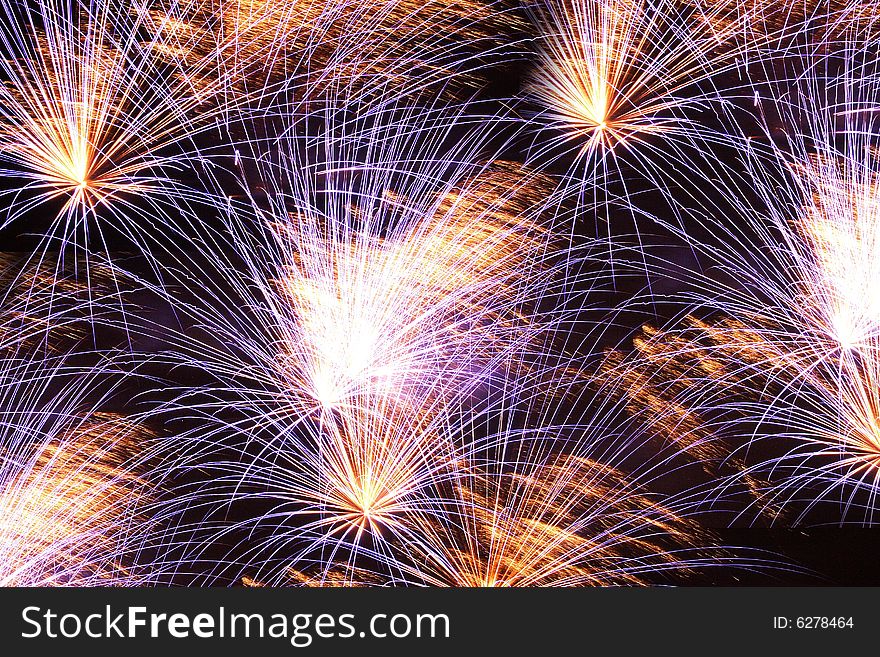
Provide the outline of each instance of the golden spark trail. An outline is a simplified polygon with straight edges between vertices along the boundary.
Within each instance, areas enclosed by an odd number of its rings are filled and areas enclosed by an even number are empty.
[[[15,448],[4,447],[0,469],[0,582],[3,586],[93,585],[126,584],[133,576],[125,567],[123,545],[126,534],[138,519],[132,512],[139,505],[145,484],[125,466],[142,437],[119,416],[95,414],[87,419],[70,418],[69,428],[60,428],[57,434],[44,436],[37,434]],[[4,444],[9,445],[18,438],[7,435]],[[30,430],[25,424],[20,431]]]

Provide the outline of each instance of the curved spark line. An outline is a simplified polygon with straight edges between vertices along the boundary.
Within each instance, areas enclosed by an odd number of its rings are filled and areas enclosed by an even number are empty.
[[[713,220],[719,241],[695,246],[712,264],[711,276],[691,274],[692,311],[713,319],[658,332],[641,351],[659,355],[674,366],[658,368],[658,378],[674,375],[676,406],[684,417],[711,416],[714,430],[730,436],[735,463],[742,472],[716,485],[720,495],[737,479],[762,480],[756,504],[774,516],[781,510],[798,509],[794,522],[804,522],[816,508],[838,503],[838,520],[872,523],[878,490],[878,339],[876,242],[879,216],[877,194],[880,171],[877,149],[878,85],[873,63],[861,65],[863,50],[843,45],[841,55],[822,55],[804,77],[779,85],[785,91],[782,118],[789,128],[784,138],[766,146],[750,141],[743,161],[751,183],[727,189],[736,222]]]

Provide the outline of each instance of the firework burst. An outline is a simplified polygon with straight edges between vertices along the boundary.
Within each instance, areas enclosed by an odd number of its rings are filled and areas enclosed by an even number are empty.
[[[615,2],[574,0],[543,5],[532,10],[535,22],[543,28],[545,36],[539,61],[533,73],[528,91],[542,109],[540,120],[559,134],[542,141],[537,157],[560,146],[575,153],[570,185],[588,187],[596,183],[601,165],[608,167],[627,153],[652,152],[656,147],[650,137],[663,136],[659,143],[692,140],[697,126],[682,115],[681,109],[706,103],[712,89],[700,91],[700,84],[729,71],[736,58],[736,25],[720,22],[721,11],[688,9],[676,2],[649,3],[638,0]]]
[[[198,329],[165,336],[186,366],[208,373],[217,383],[181,394],[171,406],[198,420],[184,437],[203,458],[216,446],[232,447],[236,459],[213,462],[219,476],[191,497],[196,506],[213,497],[229,504],[229,491],[240,497],[255,489],[254,497],[278,505],[266,514],[283,530],[269,535],[262,550],[270,552],[297,537],[310,537],[304,551],[336,543],[350,547],[377,540],[386,544],[395,533],[405,531],[398,518],[421,490],[459,463],[461,447],[450,441],[451,429],[497,393],[498,383],[530,371],[553,340],[553,319],[536,314],[537,304],[561,293],[557,269],[572,265],[553,254],[551,233],[540,217],[548,186],[544,179],[503,160],[476,165],[466,141],[444,160],[411,160],[407,138],[356,161],[360,146],[334,145],[336,166],[325,155],[319,168],[292,166],[298,146],[292,142],[282,164],[266,169],[265,197],[249,201],[251,221],[234,209],[230,219],[236,239],[212,252],[227,255],[214,279],[219,285],[173,303]],[[284,522],[299,518],[300,526],[284,531]],[[267,524],[261,517],[243,523],[258,528]]]
[[[717,167],[716,152],[735,143],[724,118],[738,95],[755,91],[748,70],[772,69],[785,56],[781,45],[796,37],[828,44],[834,34],[851,26],[852,8],[830,7],[821,2],[682,2],[678,0],[560,0],[531,7],[530,15],[543,34],[538,56],[525,90],[537,110],[532,122],[538,132],[529,157],[561,175],[559,192],[562,199],[575,198],[584,211],[595,206],[609,215],[612,207],[629,207],[641,195],[658,193],[670,197],[672,211],[689,194],[688,179],[704,181],[704,171]]]
[[[214,118],[204,103],[207,91],[199,95],[169,66],[153,55],[141,18],[112,3],[71,3],[46,0],[26,5],[9,0],[0,6],[3,23],[0,50],[0,107],[0,157],[6,182],[2,194],[5,210],[0,226],[26,233],[45,233],[53,247],[67,244],[105,252],[116,235],[148,252],[149,238],[174,230],[168,214],[188,216],[187,203],[194,198],[208,199],[176,175],[190,168],[190,162],[196,155],[195,137],[214,126]]]
[[[708,320],[690,320],[687,327],[653,332],[638,351],[664,363],[656,368],[660,379],[671,376],[670,384],[660,383],[668,421],[681,428],[710,417],[709,431],[728,435],[726,463],[741,472],[730,479],[746,479],[756,491],[757,506],[777,518],[780,510],[796,510],[793,521],[805,521],[816,508],[838,503],[837,521],[872,522],[877,490],[877,363],[876,266],[873,249],[877,238],[877,85],[869,66],[862,65],[864,50],[847,49],[843,68],[835,57],[822,55],[805,76],[781,85],[785,90],[782,117],[789,129],[774,142],[749,143],[744,161],[752,189],[733,193],[735,223],[713,219],[717,240],[696,246],[711,265],[704,273],[687,275],[694,311]],[[713,458],[720,458],[717,442],[703,440],[705,427],[690,434],[698,444],[713,445]],[[725,482],[717,490],[730,490]]]

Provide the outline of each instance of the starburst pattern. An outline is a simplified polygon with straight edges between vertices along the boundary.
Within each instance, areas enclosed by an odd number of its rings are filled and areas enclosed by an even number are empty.
[[[678,584],[799,568],[719,539],[731,525],[875,524],[880,480],[880,137],[880,10],[866,0],[372,0],[137,0],[0,0],[0,239],[0,398],[0,583],[10,585],[148,585],[526,587]]]

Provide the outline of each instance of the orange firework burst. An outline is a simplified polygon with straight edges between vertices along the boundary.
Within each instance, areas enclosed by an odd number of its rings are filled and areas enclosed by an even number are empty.
[[[4,188],[5,214],[0,223],[4,228],[35,209],[60,208],[48,229],[49,236],[62,242],[91,239],[106,249],[104,227],[96,218],[112,218],[114,227],[142,248],[145,236],[168,215],[162,207],[174,197],[177,213],[197,192],[169,176],[170,171],[188,168],[194,138],[212,124],[212,115],[201,106],[203,99],[153,55],[149,44],[142,43],[142,21],[111,3],[87,4],[42,0],[27,9],[9,0],[0,3],[3,42],[0,48],[0,161],[12,186]]]
[[[580,202],[630,205],[633,196],[629,188],[641,190],[641,184],[664,195],[687,184],[688,175],[702,181],[702,171],[720,166],[711,149],[736,143],[724,122],[740,96],[751,97],[756,87],[742,81],[753,69],[766,78],[765,69],[784,59],[782,44],[797,40],[828,47],[842,33],[851,34],[856,24],[851,3],[844,8],[829,7],[823,2],[772,2],[649,0],[556,0],[531,7],[532,20],[543,32],[537,61],[525,90],[537,109],[534,123],[541,132],[531,152],[532,160],[550,168],[564,168],[560,190],[561,198],[575,197]],[[686,171],[687,176],[668,177]]]
[[[649,136],[659,134],[684,136],[688,131],[688,124],[676,111],[705,99],[697,90],[699,84],[730,69],[736,58],[734,38],[738,34],[736,24],[725,25],[719,20],[720,10],[688,10],[673,0],[650,3],[640,0],[559,0],[534,9],[535,21],[546,30],[540,62],[533,73],[529,91],[543,108],[545,121],[561,129],[560,143],[573,142],[579,157],[591,160],[619,147],[638,150]]]
[[[642,575],[669,570],[685,571],[697,563],[693,549],[702,540],[696,527],[642,494],[618,471],[588,458],[561,456],[535,466],[514,465],[516,471],[508,474],[474,473],[473,478],[461,475],[455,496],[442,515],[426,522],[414,521],[412,548],[403,561],[413,560],[406,574],[429,585],[465,587],[580,586],[630,585],[646,583]]]
[[[293,565],[264,581],[289,585],[321,586],[390,584],[399,585],[469,587],[645,585],[673,572],[680,579],[711,563],[737,564],[725,550],[717,547],[711,536],[686,518],[689,505],[665,504],[647,492],[651,471],[629,476],[606,463],[615,451],[601,447],[612,433],[602,417],[592,418],[594,425],[606,427],[593,434],[578,427],[592,424],[583,418],[556,425],[545,416],[547,405],[555,403],[539,382],[511,392],[494,407],[476,410],[448,428],[450,441],[458,446],[458,461],[420,490],[396,518],[395,539],[360,550],[357,560],[344,548],[321,554],[320,542]],[[563,446],[574,447],[575,453],[566,453]],[[601,455],[605,463],[591,457]]]

